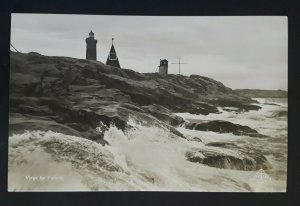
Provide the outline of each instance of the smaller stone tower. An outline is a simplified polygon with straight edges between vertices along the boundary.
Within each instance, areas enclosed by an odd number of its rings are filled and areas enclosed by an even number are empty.
[[[165,59],[161,59],[160,61],[159,70],[159,74],[163,76],[167,76],[168,72],[168,61]]]
[[[89,36],[90,37],[86,38],[86,59],[95,60],[97,60],[97,56],[96,49],[97,40],[95,39],[94,38],[94,33],[91,31],[90,30]]]

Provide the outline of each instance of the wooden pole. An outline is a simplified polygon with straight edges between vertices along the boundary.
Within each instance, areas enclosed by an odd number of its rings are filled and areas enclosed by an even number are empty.
[[[11,43],[10,44],[13,48],[15,51],[20,53]]]

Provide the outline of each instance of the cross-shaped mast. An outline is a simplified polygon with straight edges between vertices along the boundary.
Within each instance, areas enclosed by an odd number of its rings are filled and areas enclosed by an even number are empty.
[[[179,60],[178,63],[171,63],[174,64],[178,64],[179,66],[179,76],[180,74],[180,65],[182,64],[186,64],[188,63],[184,63],[180,61],[181,58],[179,56]]]

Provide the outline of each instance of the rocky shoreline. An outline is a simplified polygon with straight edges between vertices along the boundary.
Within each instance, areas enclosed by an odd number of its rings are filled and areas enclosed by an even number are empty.
[[[239,95],[245,96],[251,98],[287,98],[288,96],[288,92],[283,90],[269,90],[251,89],[237,89],[233,91],[235,92]]]
[[[261,107],[250,104],[256,102],[249,98],[237,95],[234,91],[219,82],[209,78],[197,75],[186,76],[172,75],[163,78],[157,74],[149,73],[143,74],[126,69],[121,69],[105,65],[103,63],[91,60],[76,59],[67,57],[54,57],[44,56],[37,53],[30,53],[26,54],[11,52],[10,89],[10,134],[23,132],[28,129],[37,130],[50,130],[83,137],[104,144],[108,143],[103,138],[102,132],[113,123],[119,129],[125,130],[130,127],[127,123],[130,118],[143,125],[163,127],[184,138],[182,134],[174,128],[185,123],[184,119],[173,114],[177,112],[188,112],[194,114],[218,113],[217,107],[235,107],[242,110],[257,110]],[[216,130],[216,122],[201,124],[201,130],[219,131],[239,134],[243,132],[247,135],[245,127],[226,122],[219,122]],[[249,128],[248,135],[259,134]],[[186,128],[194,129],[190,124],[186,124]],[[98,130],[100,123],[104,125],[103,129]],[[199,124],[195,128],[200,129]]]

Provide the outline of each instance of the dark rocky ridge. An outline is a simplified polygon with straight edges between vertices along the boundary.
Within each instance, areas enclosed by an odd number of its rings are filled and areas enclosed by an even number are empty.
[[[288,96],[288,92],[283,90],[269,90],[251,89],[237,89],[233,91],[239,95],[251,98],[287,98]]]
[[[25,54],[11,52],[10,89],[10,133],[20,132],[29,129],[51,130],[84,137],[105,144],[101,134],[94,129],[102,122],[104,125],[103,130],[112,123],[122,130],[131,127],[127,123],[130,118],[135,120],[144,125],[153,125],[166,128],[177,135],[182,136],[174,127],[183,123],[183,119],[171,113],[176,112],[186,112],[198,114],[218,113],[217,106],[237,107],[244,110],[259,109],[260,107],[250,104],[255,102],[249,98],[238,95],[221,83],[209,78],[196,75],[187,76],[171,75],[162,78],[157,74],[143,74],[126,69],[121,69],[105,65],[103,63],[91,60],[76,59],[67,57],[49,57],[34,53]]]

